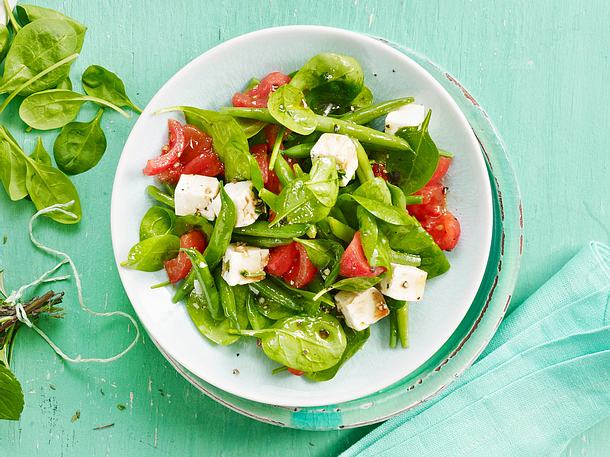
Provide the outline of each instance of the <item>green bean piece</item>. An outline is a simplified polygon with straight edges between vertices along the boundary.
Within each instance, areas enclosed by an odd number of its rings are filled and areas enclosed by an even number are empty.
[[[174,209],[174,201],[173,197],[165,193],[154,185],[149,185],[146,189],[148,195],[159,202],[164,204]]]
[[[259,330],[265,328],[269,328],[274,322],[260,313],[257,308],[255,303],[255,299],[252,293],[249,290],[246,299],[246,305],[248,320],[253,330]]]
[[[421,204],[423,201],[423,197],[418,195],[408,195],[410,196],[406,196],[405,199],[406,205],[408,205]]]
[[[244,235],[238,235],[234,234],[232,237],[232,242],[237,243],[243,243],[247,245],[252,246],[263,248],[267,248],[267,249],[292,243],[292,239],[286,238],[257,237]]]
[[[196,294],[202,296],[205,300],[208,310],[213,318],[218,321],[223,319],[219,294],[213,277],[208,264],[203,254],[195,249],[183,249],[180,250],[186,253],[192,264],[192,271],[194,275],[194,288]]]
[[[390,331],[389,344],[390,348],[395,348],[397,343],[397,324],[396,317],[395,313],[391,312],[389,316],[390,324],[390,328],[389,326]]]
[[[172,299],[172,303],[177,303],[185,299],[190,295],[193,290],[194,286],[195,274],[192,268],[187,277],[182,281]]]
[[[331,232],[334,236],[347,243],[351,242],[355,232],[350,226],[345,224],[334,218],[330,216],[326,218],[329,224]]]
[[[285,159],[282,154],[278,154],[275,162],[274,169],[282,186],[285,187],[292,181],[295,179],[295,173],[291,167]]]
[[[403,306],[395,310],[394,312],[396,315],[396,326],[398,337],[400,341],[403,348],[408,348],[408,304],[406,301]]]
[[[304,158],[309,158],[311,150],[315,143],[311,143],[307,142],[308,143],[304,143],[298,144],[282,151],[283,155],[287,157],[299,159]]]
[[[357,155],[358,163],[358,167],[356,171],[356,174],[361,184],[366,182],[375,178],[370,161],[367,154],[365,150],[361,144],[358,140],[353,140],[356,146]]]
[[[439,151],[439,155],[443,157],[452,158],[454,157],[454,154],[445,150],[443,150],[439,148],[438,151]]]
[[[243,227],[237,227],[233,229],[233,233],[235,234],[259,237],[274,238],[292,238],[299,237],[305,234],[308,228],[308,224],[293,224],[276,226],[270,227],[268,222],[264,221],[257,221],[250,225]]]
[[[208,244],[204,252],[204,256],[208,264],[212,270],[220,262],[230,243],[232,232],[237,220],[235,205],[221,185],[220,193],[221,201],[221,209],[216,221],[213,231]]]
[[[390,253],[391,262],[400,264],[405,265],[417,267],[421,265],[421,256],[406,253],[392,250]]]
[[[390,112],[395,110],[407,104],[414,102],[414,97],[406,97],[382,102],[365,107],[345,114],[339,117],[341,120],[348,121],[358,124],[367,124],[375,119],[386,115]]]
[[[220,296],[220,303],[224,313],[224,315],[229,321],[231,325],[231,328],[237,329],[241,329],[241,326],[238,320],[236,302],[232,288],[228,284],[221,275],[219,271],[216,271],[214,275],[215,284]]]
[[[258,120],[268,123],[274,124],[278,124],[277,120],[269,113],[268,109],[264,108],[244,108],[228,107],[224,107],[220,109],[221,113],[229,115],[235,117]]]
[[[407,205],[407,200],[401,188],[392,184],[388,182],[386,184],[390,192],[392,202],[393,206],[405,209]]]
[[[249,284],[251,290],[258,292],[262,296],[279,304],[287,308],[300,311],[304,308],[296,301],[295,296],[284,289],[280,287],[269,278],[262,279],[263,280]]]

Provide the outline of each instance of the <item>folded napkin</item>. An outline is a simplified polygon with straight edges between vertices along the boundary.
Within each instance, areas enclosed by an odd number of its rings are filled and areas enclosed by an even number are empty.
[[[586,430],[610,415],[610,247],[593,241],[584,248],[541,288],[505,319],[489,345],[474,365],[440,394],[406,413],[386,422],[346,451],[342,456],[394,456],[441,457],[550,456],[563,449],[571,438]]]

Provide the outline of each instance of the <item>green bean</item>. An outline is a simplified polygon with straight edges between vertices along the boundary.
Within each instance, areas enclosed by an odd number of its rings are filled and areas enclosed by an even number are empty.
[[[277,120],[269,113],[268,109],[264,108],[244,108],[228,107],[224,107],[220,109],[221,113],[236,117],[258,120],[265,122],[274,124],[278,124]]]
[[[395,310],[394,312],[396,315],[396,326],[398,337],[400,341],[403,348],[408,348],[408,304],[406,301],[403,306]]]
[[[222,315],[220,297],[208,264],[203,255],[195,249],[183,249],[180,250],[186,253],[192,264],[191,270],[194,279],[199,285],[202,291],[195,290],[195,292],[201,295],[205,300],[207,308],[211,315],[216,320],[222,320]]]
[[[252,246],[263,248],[267,248],[267,249],[292,243],[292,239],[286,238],[278,238],[260,237],[256,237],[244,235],[235,235],[235,233],[232,237],[232,241],[236,243],[243,243],[247,245]]]
[[[396,316],[392,311],[389,316],[390,324],[390,333],[389,344],[390,348],[394,348],[396,347],[397,339],[397,325]]]
[[[295,179],[295,174],[291,167],[285,159],[282,154],[278,154],[274,166],[274,170],[282,186],[285,187],[292,181]]]
[[[215,282],[220,298],[220,303],[224,313],[224,315],[230,323],[232,328],[240,330],[241,326],[237,317],[237,310],[235,297],[232,289],[218,271],[214,277]]]
[[[275,302],[284,307],[295,310],[300,311],[302,310],[302,306],[295,300],[295,296],[276,284],[269,278],[262,279],[263,280],[249,284],[251,290],[255,291],[264,297]]]
[[[414,98],[410,97],[406,97],[387,101],[368,106],[345,114],[339,117],[341,120],[348,121],[358,124],[367,124],[375,119],[388,114],[388,113],[414,101]]]
[[[237,227],[233,229],[233,234],[270,238],[292,238],[299,237],[305,234],[308,228],[308,224],[296,224],[282,225],[270,227],[268,222],[264,221],[257,221],[250,225],[243,227]]]
[[[374,179],[374,174],[367,154],[360,142],[357,140],[353,140],[356,145],[357,156],[358,162],[358,167],[356,171],[356,174],[361,184],[365,183],[367,181]]]
[[[310,157],[311,150],[315,143],[311,143],[307,142],[309,143],[304,143],[298,144],[282,151],[283,155],[287,157],[300,159],[301,158],[306,158]]]
[[[272,192],[264,188],[260,190],[259,189],[258,195],[261,200],[268,206],[273,210],[276,211],[277,209],[277,200],[278,196]]]
[[[257,308],[255,303],[255,299],[252,293],[249,290],[246,299],[246,305],[248,320],[253,330],[259,330],[265,328],[269,328],[273,323],[273,321],[260,313]]]
[[[316,304],[317,309],[319,302],[322,302],[329,306],[333,307],[335,306],[334,301],[327,296],[322,295],[320,298],[314,299],[319,291],[314,292],[307,290],[295,288],[287,284],[275,279],[272,279],[278,287],[282,288],[282,287],[302,297],[309,304]]]
[[[213,231],[208,244],[204,252],[204,256],[211,269],[214,269],[221,260],[231,240],[232,231],[235,226],[237,219],[235,205],[222,186],[220,190],[221,204],[221,209],[216,221]]]
[[[172,299],[172,303],[177,303],[183,300],[188,297],[193,290],[194,286],[195,274],[192,268],[187,277],[182,281]]]
[[[419,256],[402,252],[392,250],[390,253],[391,262],[400,264],[404,265],[413,266],[417,267],[421,265],[421,259]]]
[[[391,195],[392,202],[393,206],[399,207],[400,208],[405,209],[407,205],[407,201],[404,193],[401,188],[392,184],[388,182],[386,183]]]
[[[421,204],[423,201],[423,197],[418,195],[408,195],[410,196],[406,196],[405,199],[406,205],[408,205]]]
[[[341,240],[348,243],[351,242],[355,232],[350,226],[330,216],[326,218],[329,224],[330,228],[332,234]]]
[[[162,203],[174,209],[174,201],[172,197],[153,185],[149,185],[146,189],[149,196]]]

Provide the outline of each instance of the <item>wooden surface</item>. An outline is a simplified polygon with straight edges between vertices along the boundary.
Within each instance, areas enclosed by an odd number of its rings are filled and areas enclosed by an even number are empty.
[[[136,102],[143,105],[174,72],[205,50],[229,38],[264,27],[289,24],[328,24],[388,38],[424,53],[455,75],[488,111],[505,140],[514,163],[523,196],[526,226],[525,251],[514,303],[522,302],[590,238],[609,242],[610,145],[608,141],[610,94],[610,4],[606,0],[565,2],[547,1],[417,1],[351,0],[319,1],[267,0],[263,1],[139,0],[65,1],[50,0],[33,2],[61,10],[89,26],[84,51],[71,70],[75,80],[89,64],[99,63],[119,73]],[[0,423],[0,455],[29,456],[180,456],[184,455],[323,456],[337,454],[372,428],[326,433],[283,430],[246,419],[205,398],[175,373],[146,337],[128,357],[109,365],[68,365],[59,361],[42,341],[26,329],[19,334],[14,366],[25,390],[26,408],[20,423]],[[107,153],[98,167],[74,179],[80,193],[85,217],[78,227],[62,227],[42,221],[40,236],[53,245],[69,251],[80,269],[88,304],[97,309],[132,310],[120,284],[112,256],[109,228],[109,205],[114,169],[132,123],[110,113],[102,120],[109,140]],[[63,321],[44,322],[44,326],[69,354],[106,356],[126,343],[133,331],[122,322],[91,318],[78,311],[74,290],[69,286],[65,302],[69,311]],[[53,260],[31,248],[25,232],[32,208],[29,202],[12,203],[0,192],[0,237],[6,236],[6,243],[0,246],[0,266],[5,268],[8,289],[28,281],[48,268]],[[610,456],[610,420],[574,440],[564,455]],[[23,129],[14,109],[3,114],[1,120],[14,131]],[[23,143],[28,151],[34,146],[34,134]],[[53,149],[51,136],[44,135],[48,150]],[[94,432],[93,427],[108,424],[115,426]],[[91,117],[93,108],[88,108],[80,116]],[[75,412],[80,411],[80,419],[72,421]]]

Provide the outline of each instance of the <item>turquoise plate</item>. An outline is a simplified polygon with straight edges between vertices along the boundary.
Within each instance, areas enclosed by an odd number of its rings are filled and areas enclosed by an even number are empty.
[[[508,308],[518,273],[523,244],[522,209],[518,187],[511,164],[502,141],[487,114],[475,99],[456,78],[423,56],[410,49],[381,40],[410,57],[427,70],[449,93],[467,118],[480,145],[481,151],[486,161],[493,199],[493,230],[491,248],[484,276],[474,300],[459,326],[441,348],[414,372],[386,389],[356,400],[322,407],[295,408],[275,406],[252,401],[230,394],[199,379],[175,361],[160,348],[166,357],[181,374],[204,394],[239,413],[260,421],[286,427],[309,430],[330,430],[357,427],[377,423],[416,406],[440,391],[455,379],[474,362],[493,336]]]

